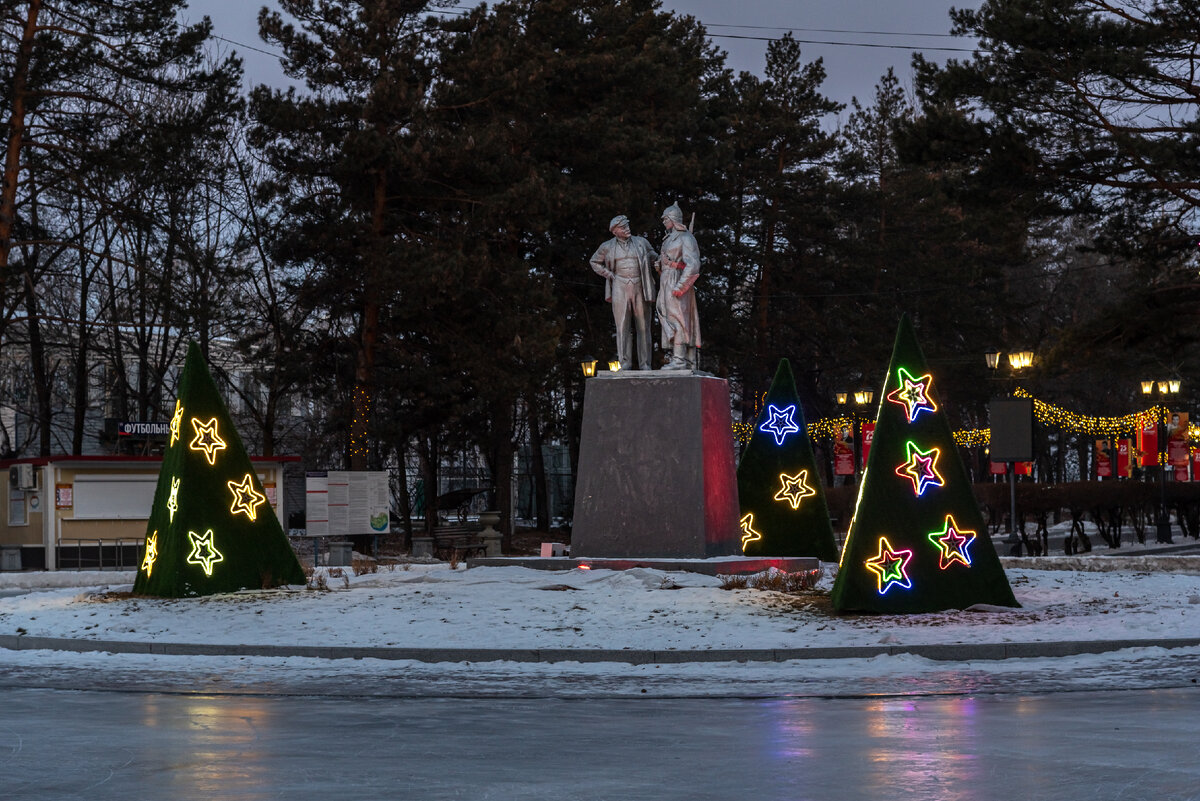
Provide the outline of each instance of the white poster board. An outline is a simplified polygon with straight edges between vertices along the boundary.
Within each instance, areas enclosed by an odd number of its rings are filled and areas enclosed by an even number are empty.
[[[320,471],[306,473],[306,536],[323,536],[342,537],[351,535],[388,533],[389,529],[390,493],[388,472],[384,471]]]

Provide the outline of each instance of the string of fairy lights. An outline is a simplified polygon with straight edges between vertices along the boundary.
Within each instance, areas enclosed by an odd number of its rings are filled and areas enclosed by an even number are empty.
[[[1071,433],[1110,438],[1130,435],[1167,414],[1168,409],[1158,404],[1139,411],[1116,417],[1082,415],[1038,399],[1021,387],[1014,391],[1015,396],[1033,399],[1035,416],[1038,422],[1048,427]],[[806,425],[810,439],[834,438],[845,428],[852,426],[855,421],[853,417],[844,415],[818,419]],[[963,448],[985,447],[990,444],[990,428],[956,430],[954,434],[955,442]],[[733,427],[735,437],[743,444],[748,443],[754,431],[754,423],[734,422]],[[1188,424],[1189,442],[1200,440],[1200,426]]]

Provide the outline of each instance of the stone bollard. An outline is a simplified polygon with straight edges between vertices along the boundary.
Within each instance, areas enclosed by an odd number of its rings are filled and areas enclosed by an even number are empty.
[[[484,527],[479,535],[485,546],[485,557],[501,557],[502,534],[493,527],[500,522],[500,512],[492,510],[480,512],[479,521]]]

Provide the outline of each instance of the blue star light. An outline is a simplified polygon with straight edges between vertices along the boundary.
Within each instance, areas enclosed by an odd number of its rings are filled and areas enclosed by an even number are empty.
[[[788,433],[796,433],[800,430],[793,418],[795,413],[796,405],[790,405],[781,409],[772,404],[768,408],[769,420],[760,425],[760,430],[773,434],[777,445],[782,445]]]

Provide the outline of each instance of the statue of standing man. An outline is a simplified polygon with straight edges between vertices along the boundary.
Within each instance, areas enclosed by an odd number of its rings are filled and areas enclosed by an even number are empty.
[[[631,235],[628,219],[622,214],[611,219],[609,228],[615,237],[602,243],[590,260],[591,269],[606,279],[606,300],[611,301],[616,330],[617,351],[621,370],[633,369],[633,342],[635,332],[637,343],[637,366],[639,370],[651,370],[652,343],[650,330],[652,314],[650,305],[655,301],[656,293],[651,266],[659,257],[646,239]]]
[[[659,259],[660,283],[656,307],[661,325],[663,349],[671,352],[670,360],[660,369],[667,370],[694,370],[697,366],[697,350],[701,346],[699,322],[694,286],[700,271],[700,257],[697,241],[683,221],[683,213],[676,203],[663,210],[662,221],[666,232]]]

